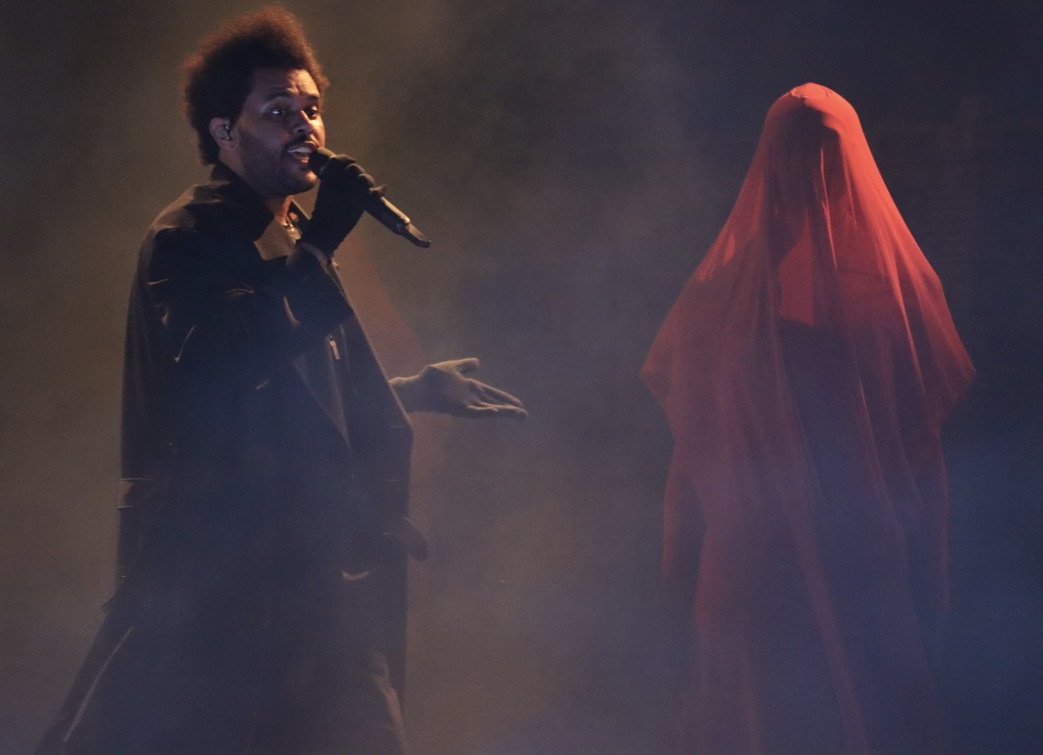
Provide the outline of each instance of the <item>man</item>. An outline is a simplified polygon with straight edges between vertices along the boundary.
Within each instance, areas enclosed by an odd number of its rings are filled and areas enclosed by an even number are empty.
[[[206,41],[186,65],[185,105],[205,163],[214,165],[209,183],[191,189],[159,216],[145,238],[130,302],[124,380],[123,473],[118,586],[100,633],[41,751],[90,752],[404,752],[405,744],[397,691],[403,680],[406,551],[422,559],[426,544],[405,517],[411,431],[403,409],[439,411],[464,416],[526,416],[518,399],[463,375],[477,367],[475,359],[431,365],[412,378],[385,379],[337,278],[331,258],[378,189],[355,161],[340,155],[326,164],[310,221],[291,198],[318,183],[308,158],[326,142],[321,103],[327,82],[295,18],[280,8],[270,8],[232,22]]]

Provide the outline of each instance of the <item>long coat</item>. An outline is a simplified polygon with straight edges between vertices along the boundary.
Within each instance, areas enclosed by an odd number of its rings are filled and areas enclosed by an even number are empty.
[[[246,747],[262,712],[275,625],[296,610],[288,625],[305,627],[328,620],[322,584],[366,574],[371,597],[358,624],[366,627],[343,641],[371,641],[386,653],[394,686],[401,690],[404,673],[406,550],[388,535],[406,514],[411,428],[332,269],[322,267],[312,255],[299,252],[256,194],[220,164],[207,184],[193,187],[159,216],[144,239],[129,305],[124,376],[122,471],[125,486],[121,510],[117,591],[107,606],[107,616],[43,749],[102,750],[161,741],[163,730],[222,728],[231,748]],[[292,215],[300,226],[308,222],[295,206]]]

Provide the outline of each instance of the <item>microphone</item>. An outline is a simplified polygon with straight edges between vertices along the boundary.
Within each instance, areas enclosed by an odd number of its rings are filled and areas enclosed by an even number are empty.
[[[378,192],[371,192],[365,211],[394,233],[401,235],[419,247],[426,248],[430,247],[432,242],[417,228],[412,224],[410,218]],[[331,158],[337,156],[331,151],[324,148],[317,148],[309,157],[308,165],[311,170],[321,177],[321,171]]]

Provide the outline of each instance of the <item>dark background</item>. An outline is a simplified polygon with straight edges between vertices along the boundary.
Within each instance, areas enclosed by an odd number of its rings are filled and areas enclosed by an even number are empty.
[[[380,3],[301,0],[285,3],[301,17],[332,81],[327,108],[328,143],[359,158],[436,244],[421,252],[366,219],[338,258],[389,371],[399,374],[438,359],[478,355],[486,378],[523,396],[533,414],[526,424],[418,419],[416,517],[430,535],[434,556],[413,572],[408,717],[416,752],[657,752],[667,747],[671,714],[661,619],[652,608],[658,566],[660,498],[670,445],[664,420],[636,375],[666,309],[722,224],[748,166],[764,115],[776,97],[806,80],[834,87],[858,110],[896,200],[946,287],[955,318],[979,369],[979,380],[946,431],[953,489],[954,611],[931,631],[931,644],[958,752],[1031,752],[1043,749],[1043,523],[1042,298],[1043,272],[1043,8],[1037,0],[986,2],[760,2],[616,0],[386,0]],[[92,637],[111,586],[116,518],[119,378],[126,293],[140,236],[157,211],[204,175],[179,110],[179,63],[198,38],[257,3],[192,0],[142,3],[48,1],[5,5],[0,33],[0,569],[0,751],[24,752],[42,732]]]

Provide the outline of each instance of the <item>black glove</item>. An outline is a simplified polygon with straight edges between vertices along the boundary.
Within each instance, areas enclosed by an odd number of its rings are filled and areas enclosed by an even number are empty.
[[[300,241],[316,248],[328,257],[332,257],[337,248],[358,222],[374,192],[381,193],[382,189],[374,189],[374,181],[351,156],[337,155],[330,158],[318,173],[320,183],[312,216],[302,234]]]
[[[528,414],[520,400],[503,390],[466,376],[479,368],[479,362],[475,357],[441,362],[427,366],[415,376],[391,378],[390,383],[407,411],[429,411],[470,418],[505,417],[525,420]]]

